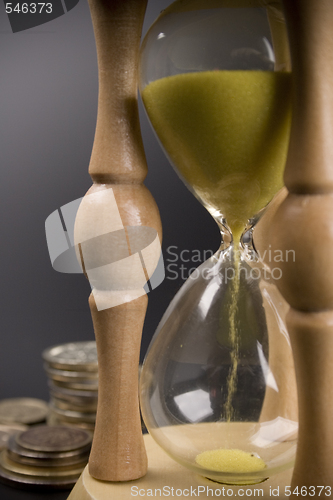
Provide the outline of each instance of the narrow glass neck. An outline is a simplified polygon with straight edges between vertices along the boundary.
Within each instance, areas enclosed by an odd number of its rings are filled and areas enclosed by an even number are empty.
[[[264,208],[255,216],[249,220],[240,236],[236,235],[235,237],[222,214],[216,212],[213,216],[219,228],[221,236],[221,243],[219,248],[215,255],[217,259],[223,259],[228,256],[231,257],[237,252],[249,263],[256,263],[260,262],[260,257],[255,247],[253,239],[253,233],[256,225],[264,213],[267,208]]]

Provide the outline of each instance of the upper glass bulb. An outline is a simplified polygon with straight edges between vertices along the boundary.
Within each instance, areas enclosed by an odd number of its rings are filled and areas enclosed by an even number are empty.
[[[215,218],[224,217],[237,240],[248,220],[267,204],[283,185],[283,172],[288,146],[290,122],[290,68],[288,47],[283,16],[275,1],[271,7],[269,2],[248,0],[206,1],[180,0],[166,9],[151,28],[143,43],[141,60],[140,87],[142,98],[151,123],[168,157],[185,183]]]

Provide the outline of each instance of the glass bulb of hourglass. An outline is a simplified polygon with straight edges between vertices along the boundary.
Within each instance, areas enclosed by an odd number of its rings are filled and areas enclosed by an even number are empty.
[[[141,402],[144,419],[151,435],[174,459],[202,475],[229,484],[248,484],[259,482],[292,465],[295,452],[295,438],[297,431],[294,376],[291,349],[284,321],[286,306],[274,285],[274,277],[255,252],[252,235],[257,216],[283,185],[282,178],[287,151],[290,125],[290,81],[288,45],[282,11],[277,4],[255,0],[178,0],[165,10],[148,32],[142,47],[140,92],[149,118],[167,156],[186,185],[213,216],[221,229],[222,243],[217,253],[194,272],[175,297],[162,319],[145,359],[141,380]]]

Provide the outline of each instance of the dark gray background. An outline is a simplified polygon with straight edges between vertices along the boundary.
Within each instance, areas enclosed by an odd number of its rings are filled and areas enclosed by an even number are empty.
[[[0,399],[10,397],[38,397],[48,399],[47,383],[42,364],[41,353],[48,346],[65,342],[93,339],[93,331],[87,302],[90,291],[89,284],[82,275],[69,275],[56,272],[52,269],[46,244],[44,223],[49,214],[66,203],[83,196],[91,184],[88,167],[95,129],[98,84],[95,45],[88,6],[85,0],[81,0],[75,8],[65,15],[44,25],[18,33],[12,34],[2,1],[0,5],[0,155],[1,160],[0,211],[1,242],[0,247],[1,278],[0,351]],[[168,258],[167,247],[174,245],[180,249],[218,250],[219,234],[214,221],[182,184],[162,152],[141,109],[143,135],[149,169],[146,184],[153,194],[160,209],[164,232],[164,256]],[[143,336],[143,355],[159,321],[168,304],[182,283],[182,280],[172,280],[173,275],[167,272],[167,277],[161,286],[149,294],[149,306]],[[144,32],[163,8],[172,1],[150,0],[148,6]],[[199,264],[184,263],[189,268]]]

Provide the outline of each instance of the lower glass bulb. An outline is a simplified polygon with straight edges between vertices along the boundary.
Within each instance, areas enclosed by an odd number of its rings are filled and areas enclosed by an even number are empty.
[[[154,336],[143,366],[140,386],[142,414],[149,432],[159,445],[173,458],[196,473],[218,482],[237,485],[258,483],[292,466],[296,451],[297,425],[297,397],[292,352],[284,321],[287,305],[280,295],[268,270],[258,262],[251,262],[235,253],[232,245],[226,250],[220,251],[197,269],[182,287],[168,308]]]

